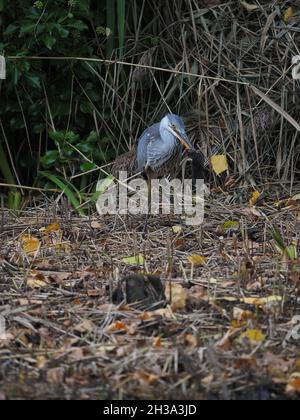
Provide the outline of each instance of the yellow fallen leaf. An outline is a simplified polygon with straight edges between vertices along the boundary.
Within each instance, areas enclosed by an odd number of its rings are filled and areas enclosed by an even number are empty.
[[[292,7],[290,7],[285,11],[284,16],[283,18],[285,23],[288,24],[290,21],[294,16],[294,11]]]
[[[36,289],[48,287],[48,285],[46,282],[45,276],[41,273],[36,270],[32,270],[26,280],[27,286],[33,289]]]
[[[292,197],[292,200],[296,201],[300,201],[300,193],[297,194]]]
[[[214,379],[214,375],[212,374],[209,375],[202,379],[201,383],[205,386],[210,386],[212,383]]]
[[[252,195],[252,197],[249,202],[249,205],[252,207],[256,204],[258,200],[261,196],[261,193],[257,191],[254,191]]]
[[[144,265],[145,260],[143,254],[141,254],[131,257],[127,257],[123,258],[122,262],[126,264],[127,265]]]
[[[60,224],[58,223],[55,223],[51,224],[46,227],[41,228],[40,231],[41,232],[47,234],[49,234],[55,232],[60,231]]]
[[[41,244],[38,238],[34,237],[30,235],[23,235],[21,238],[21,244],[23,251],[27,254],[31,254],[36,253],[39,249]]]
[[[228,221],[223,224],[223,228],[225,231],[234,230],[239,230],[240,228],[240,223],[235,221]]]
[[[47,358],[44,356],[38,356],[36,359],[36,366],[38,369],[42,369],[46,366],[47,362]]]
[[[214,278],[210,278],[208,281],[209,284],[212,285],[217,285],[218,283],[218,279]]]
[[[249,4],[249,3],[245,1],[241,1],[240,4],[241,2],[242,7],[246,9],[249,13],[259,9],[259,7],[258,6],[253,4]]]
[[[32,278],[27,279],[27,286],[33,289],[39,289],[48,287],[48,285],[45,281],[37,279],[32,277]]]
[[[197,255],[192,255],[188,257],[189,262],[193,265],[196,266],[203,266],[207,264],[207,258],[203,256]]]
[[[258,306],[263,306],[270,303],[275,302],[280,302],[282,301],[282,297],[280,296],[274,296],[276,295],[265,298],[259,298],[255,297],[251,298],[244,298],[240,301],[246,304]]]
[[[218,300],[229,302],[237,302],[238,300],[239,299],[234,297],[228,296],[221,296],[223,297],[218,297],[217,301]]]
[[[177,234],[182,232],[182,226],[178,225],[174,226],[172,228],[173,233]]]
[[[251,311],[247,311],[242,309],[238,307],[235,307],[233,310],[233,319],[239,322],[244,322],[248,320],[254,320],[255,318],[255,314]]]
[[[286,387],[286,393],[289,394],[300,394],[300,377],[294,376],[296,375],[291,375],[291,378],[290,376],[289,381]]]
[[[196,348],[198,344],[198,341],[196,336],[192,334],[186,334],[184,338],[185,342],[186,345],[190,347]]]
[[[223,172],[227,172],[229,169],[227,158],[227,156],[225,155],[214,155],[216,156],[212,156],[211,161],[212,167],[215,173],[218,175],[222,174]]]
[[[150,317],[150,320],[152,317],[156,317],[159,316],[168,319],[176,320],[176,317],[172,310],[170,306],[168,305],[166,308],[158,309],[149,313]]]
[[[256,344],[258,344],[264,341],[266,337],[265,336],[262,332],[263,331],[252,329],[248,329],[247,331],[243,333],[240,337],[241,340],[246,339],[248,339],[251,343]]]
[[[94,353],[95,357],[102,357],[107,355],[107,353],[115,352],[117,348],[117,346],[112,345],[108,345],[104,344],[104,345],[97,347],[93,351],[93,355]]]
[[[171,308],[173,311],[185,309],[186,307],[187,295],[186,291],[180,284],[172,283],[168,283],[166,287],[166,289],[165,294],[167,299],[170,303]]]
[[[72,247],[70,243],[71,242],[65,241],[67,242],[56,243],[55,247],[56,251],[63,253],[70,253],[72,251]]]

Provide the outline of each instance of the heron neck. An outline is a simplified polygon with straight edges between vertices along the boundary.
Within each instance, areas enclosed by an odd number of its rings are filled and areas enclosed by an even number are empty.
[[[160,127],[160,132],[161,138],[162,138],[164,142],[168,143],[170,145],[174,144],[174,148],[179,143],[177,139],[173,134],[169,132],[167,128],[165,128],[162,124]]]

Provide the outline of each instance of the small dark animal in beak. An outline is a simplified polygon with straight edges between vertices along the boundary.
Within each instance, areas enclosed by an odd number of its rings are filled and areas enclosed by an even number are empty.
[[[186,150],[184,154],[185,156],[191,160],[192,164],[192,175],[193,181],[194,183],[197,179],[201,179],[201,180],[205,178],[204,173],[205,175],[205,167],[204,169],[205,159],[203,153],[199,151],[193,150]]]

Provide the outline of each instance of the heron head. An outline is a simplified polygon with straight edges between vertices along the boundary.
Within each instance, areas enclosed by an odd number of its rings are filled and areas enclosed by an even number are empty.
[[[172,114],[168,114],[164,119],[163,121],[166,125],[167,130],[180,141],[185,150],[189,151],[190,150],[194,150],[194,147],[191,142],[186,133],[185,128],[183,121],[179,116]]]

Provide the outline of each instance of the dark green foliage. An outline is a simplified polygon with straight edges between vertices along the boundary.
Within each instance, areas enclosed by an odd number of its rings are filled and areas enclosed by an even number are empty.
[[[249,13],[240,2],[171,1],[159,0],[140,1],[136,0],[17,0],[10,2],[0,1],[0,54],[3,49],[6,56],[45,57],[47,60],[11,59],[7,61],[7,80],[0,82],[0,117],[3,125],[0,129],[0,143],[3,149],[0,158],[0,181],[17,184],[16,173],[22,184],[47,186],[50,182],[39,176],[39,171],[49,171],[81,191],[92,192],[98,175],[97,168],[112,160],[114,156],[130,149],[144,128],[157,121],[168,111],[180,114],[185,120],[188,132],[192,140],[200,145],[208,162],[211,153],[227,154],[232,171],[252,183],[253,179],[265,184],[266,179],[280,180],[285,184],[299,179],[299,142],[295,129],[286,118],[283,109],[297,122],[299,118],[299,82],[292,79],[291,65],[293,57],[298,55],[299,34],[295,25],[285,23],[283,18],[288,2],[277,5],[266,0],[260,1],[261,7]],[[110,65],[97,62],[75,60],[77,58],[113,59]],[[270,27],[268,17],[274,15],[274,21]]]
[[[46,169],[55,169],[59,171],[65,170],[69,168],[72,173],[80,166],[81,171],[86,172],[90,171],[96,168],[96,165],[90,162],[100,162],[103,157],[100,150],[96,147],[99,140],[98,136],[96,132],[91,132],[87,138],[81,139],[80,135],[76,134],[72,131],[65,132],[61,131],[59,132],[50,132],[50,138],[53,140],[55,148],[52,150],[48,150],[45,155],[41,159],[41,165]]]
[[[71,177],[77,171],[90,171],[112,159],[116,151],[111,149],[107,131],[101,128],[97,132],[91,131],[95,126],[95,110],[104,115],[106,110],[101,108],[103,92],[97,76],[87,66],[84,62],[48,60],[24,60],[7,60],[7,79],[0,82],[0,116],[19,177],[24,184],[32,185],[37,179],[42,187],[44,182],[41,177],[37,178],[39,168],[49,170],[66,178]],[[112,56],[115,47],[120,47],[119,39],[124,43],[124,31],[125,23],[110,22],[113,28],[107,26],[106,0],[53,0],[49,1],[17,0],[10,2],[0,2],[0,28],[3,35],[0,40],[0,52],[4,52],[5,56],[48,57],[74,57],[105,58],[108,45]],[[0,159],[0,182],[17,183],[10,169],[7,146],[0,135],[0,145],[2,149]],[[110,1],[110,11],[117,10],[113,17],[117,18],[119,10],[125,20],[124,7],[118,7],[118,2]],[[106,70],[104,66],[92,64],[92,68],[99,74],[105,74]],[[84,183],[80,178],[75,182],[79,188],[89,183],[87,178]],[[118,28],[122,31],[118,39]]]

